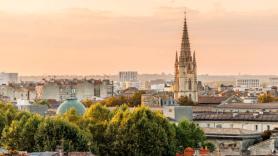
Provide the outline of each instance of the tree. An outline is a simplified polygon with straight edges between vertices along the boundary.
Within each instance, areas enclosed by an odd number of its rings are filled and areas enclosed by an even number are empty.
[[[16,119],[12,121],[11,125],[6,125],[6,126],[3,131],[1,141],[3,146],[7,148],[8,149],[24,151],[33,151],[33,148],[35,144],[34,137],[36,131],[39,123],[43,120],[39,116],[35,115],[30,115],[30,117],[28,113],[27,117],[25,112],[21,112],[16,115],[16,117],[20,116],[22,118],[17,120]]]
[[[106,107],[100,104],[101,103],[96,103],[98,104],[93,105],[85,112],[84,117],[90,119],[101,122],[108,121],[111,119],[111,114],[110,110]]]
[[[23,127],[23,122],[20,122],[15,120],[13,121],[12,121],[11,125],[6,125],[6,126],[3,130],[1,140],[1,144],[7,149],[13,151],[20,148],[20,144],[22,140],[22,138],[20,136],[20,132]]]
[[[196,105],[193,101],[186,96],[181,96],[177,101],[178,104],[184,106],[189,106]]]
[[[18,150],[31,152],[35,151],[35,148],[34,148],[36,144],[35,137],[36,132],[41,122],[43,122],[43,118],[41,116],[37,115],[32,115],[26,122],[23,127],[20,133],[20,137],[23,138],[21,142],[21,145]]]
[[[130,105],[133,106],[137,106],[141,105],[141,98],[142,94],[146,94],[145,93],[144,91],[139,91],[135,93],[134,93],[129,100],[130,101]]]
[[[92,105],[95,104],[91,99],[85,99],[81,101],[81,102],[84,106],[88,108]]]
[[[261,103],[270,103],[274,101],[274,98],[269,94],[262,94],[264,95],[260,95],[258,98],[258,101]]]
[[[181,147],[185,148],[187,147],[198,148],[205,144],[204,143],[206,139],[204,132],[202,131],[200,127],[191,122],[185,120],[181,122],[176,126],[176,131],[177,147]]]
[[[216,148],[214,144],[210,142],[208,142],[203,145],[203,146],[208,148],[210,152],[214,152]]]
[[[46,105],[49,109],[50,105],[48,100],[41,99],[37,99],[36,98],[35,103],[41,105]]]
[[[112,138],[112,149],[110,155],[147,155],[152,156],[175,155],[175,131],[166,118],[163,117],[161,113],[154,112],[145,107],[138,107],[131,113],[124,111],[119,111],[117,112],[109,125],[107,132],[109,137],[114,134]]]
[[[273,133],[269,130],[264,131],[261,135],[263,140],[264,141],[270,139],[270,138],[272,134]]]
[[[36,144],[35,149],[36,147],[36,151],[55,151],[55,150],[58,144],[59,145],[63,147],[64,151],[68,152],[71,151],[89,151],[90,147],[89,146],[91,143],[91,135],[88,133],[79,129],[76,125],[70,123],[59,119],[53,119],[47,118],[41,123],[40,124],[37,131],[35,135]]]
[[[72,108],[70,108],[67,112],[58,117],[59,118],[67,121],[72,123],[76,123],[77,124],[80,120],[81,117],[77,114],[76,109]]]

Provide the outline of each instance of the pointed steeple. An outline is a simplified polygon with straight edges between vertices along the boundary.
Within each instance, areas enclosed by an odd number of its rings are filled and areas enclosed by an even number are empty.
[[[188,32],[187,23],[186,17],[186,13],[185,11],[185,16],[183,29],[183,33],[181,47],[180,58],[179,62],[180,60],[180,65],[186,66],[184,65],[189,61],[190,61],[191,54],[190,45]]]
[[[178,59],[178,52],[176,50],[176,52],[175,65],[178,65],[179,60]]]
[[[195,69],[197,65],[196,58],[195,54],[196,55],[194,50],[193,57],[193,64]]]
[[[179,78],[178,77],[179,69],[179,63],[178,56],[178,52],[176,51],[175,65],[175,79]]]

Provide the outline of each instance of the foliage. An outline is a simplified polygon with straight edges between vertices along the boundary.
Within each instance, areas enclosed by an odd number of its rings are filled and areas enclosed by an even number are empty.
[[[41,99],[37,99],[36,98],[35,103],[40,105],[44,105],[48,106],[49,109],[50,105],[49,102],[50,101]]]
[[[206,139],[204,132],[202,131],[200,127],[195,124],[191,122],[185,121],[181,121],[176,127],[176,133],[177,143],[177,147],[185,147],[183,148],[190,147],[197,148],[201,147],[204,143]]]
[[[207,142],[205,136],[201,129],[193,123],[186,121],[180,122],[178,125],[172,124],[159,112],[155,112],[146,107],[141,106],[134,109],[129,109],[128,104],[122,104],[112,111],[105,106],[99,103],[91,105],[82,116],[77,115],[75,109],[70,109],[66,114],[50,117],[44,117],[27,112],[18,111],[11,105],[4,105],[0,103],[0,126],[1,136],[0,145],[8,149],[32,152],[41,151],[54,151],[59,146],[64,148],[64,151],[91,151],[98,155],[113,155],[118,156],[125,155],[144,156],[142,155],[159,156],[174,156],[178,148],[206,146],[212,151],[215,147]],[[139,99],[139,95],[134,99]]]
[[[269,130],[264,131],[261,135],[263,140],[264,141],[270,139],[270,138],[272,134],[273,133]]]
[[[175,151],[175,133],[174,128],[170,124],[161,114],[157,112],[153,112],[145,107],[137,108],[132,114],[128,111],[118,111],[115,115],[108,127],[107,134],[112,141],[111,148],[114,150],[109,151],[108,155],[148,155],[152,156],[163,155],[174,155]]]
[[[83,99],[81,102],[84,106],[88,108],[92,105],[95,104],[93,103],[95,102],[90,99]]]
[[[206,143],[202,146],[209,148],[207,149],[211,152],[214,152],[216,149],[215,145],[213,143],[209,142]]]
[[[109,121],[111,117],[111,113],[109,109],[106,107],[98,103],[94,105],[93,105],[85,112],[84,117],[88,119],[91,119],[97,121]]]
[[[64,151],[89,151],[89,146],[91,135],[81,130],[75,125],[65,121],[58,119],[54,119],[47,118],[44,122],[40,124],[35,135],[36,146],[36,150],[39,151],[53,151],[57,148],[57,144],[63,147]]]
[[[103,104],[101,105],[105,105],[110,107],[113,106],[121,106],[119,105],[128,104],[126,105],[133,107],[142,105],[141,104],[141,98],[142,94],[146,94],[145,93],[144,91],[139,91],[135,93],[130,97],[122,96],[118,96],[116,97],[114,96],[107,98],[99,103]]]
[[[191,106],[196,105],[193,101],[186,96],[181,96],[177,101],[178,104],[184,106]]]
[[[273,97],[271,94],[267,93],[265,94],[263,94],[258,97],[259,104],[260,103],[266,103],[277,102],[278,100],[278,98],[277,97]]]
[[[70,108],[67,112],[60,116],[60,119],[63,119],[69,122],[74,123],[78,123],[81,117],[77,114],[76,109],[72,108]]]

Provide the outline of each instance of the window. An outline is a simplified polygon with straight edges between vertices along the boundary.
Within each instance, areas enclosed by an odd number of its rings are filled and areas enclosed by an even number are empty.
[[[267,130],[270,130],[270,125],[267,125]]]
[[[255,130],[258,131],[258,125],[255,125]]]
[[[216,127],[217,128],[222,128],[222,125],[221,124],[217,124]]]
[[[192,90],[192,82],[190,78],[188,82],[189,88],[188,86],[189,90]]]
[[[230,128],[234,128],[234,125],[232,124],[230,124]]]
[[[210,124],[207,124],[207,127],[210,128]]]

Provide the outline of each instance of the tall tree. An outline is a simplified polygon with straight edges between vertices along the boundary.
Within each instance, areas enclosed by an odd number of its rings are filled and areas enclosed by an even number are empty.
[[[204,133],[201,129],[200,127],[195,124],[191,122],[189,122],[185,120],[185,121],[180,122],[176,127],[176,131],[177,147],[184,147],[182,148],[190,147],[197,148],[201,146],[205,143],[206,138]]]

